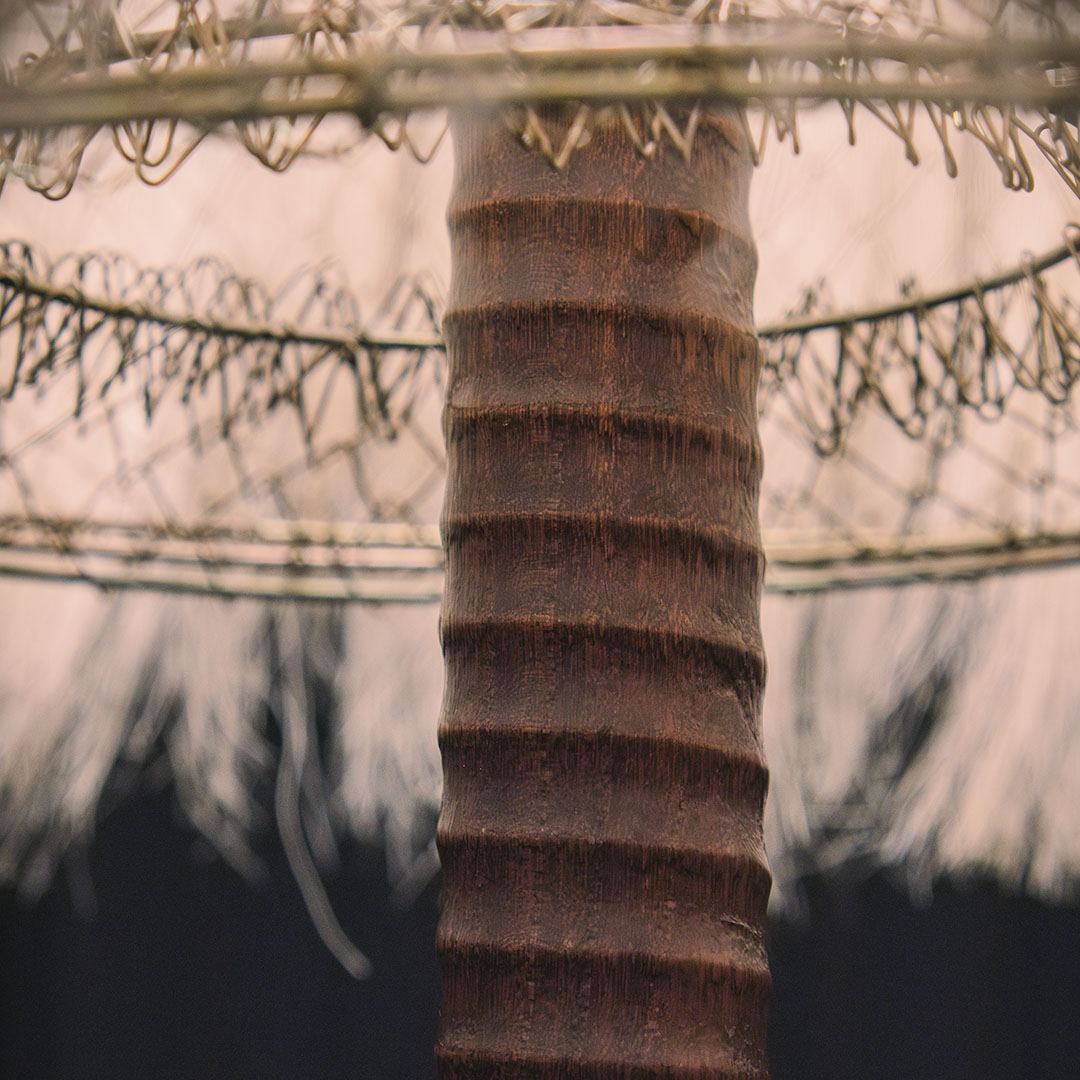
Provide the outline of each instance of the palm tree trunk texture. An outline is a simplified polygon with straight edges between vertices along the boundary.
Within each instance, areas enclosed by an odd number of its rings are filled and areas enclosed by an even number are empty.
[[[450,465],[443,528],[448,563],[442,625],[446,685],[440,733],[446,787],[437,839],[444,869],[444,909],[438,937],[445,995],[437,1050],[443,1080],[687,1080],[764,1077],[768,971],[762,931],[770,879],[763,848],[762,813],[767,781],[759,733],[764,664],[758,617],[763,562],[756,514],[761,462],[756,413],[759,354],[750,311],[756,259],[747,213],[749,157],[735,119],[719,114],[702,121],[689,164],[667,148],[646,161],[616,126],[601,128],[560,174],[493,119],[458,118],[454,131],[457,174],[449,211],[454,277],[444,326],[451,365],[444,424]]]

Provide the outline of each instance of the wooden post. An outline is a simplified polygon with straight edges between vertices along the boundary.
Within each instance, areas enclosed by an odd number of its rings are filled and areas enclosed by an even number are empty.
[[[437,839],[444,869],[444,908],[439,936],[445,995],[437,1050],[443,1080],[624,1080],[764,1077],[768,971],[762,931],[770,879],[763,848],[762,815],[767,782],[759,731],[764,662],[758,622],[763,563],[756,512],[761,464],[756,405],[760,358],[750,307],[757,259],[746,212],[751,163],[736,119],[721,113],[703,120],[688,163],[668,146],[644,160],[617,126],[602,127],[561,173],[515,140],[499,120],[470,117],[455,122],[456,181],[449,212],[453,257],[451,297],[444,324],[450,367],[445,419],[449,472],[443,523],[448,572],[442,621],[446,686],[440,734],[446,785]]]

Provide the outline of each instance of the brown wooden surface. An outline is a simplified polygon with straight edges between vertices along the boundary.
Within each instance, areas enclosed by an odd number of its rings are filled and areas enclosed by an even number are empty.
[[[443,1080],[630,1080],[764,1076],[768,972],[762,932],[770,878],[761,841],[766,778],[759,727],[764,665],[758,615],[763,563],[756,517],[761,456],[756,427],[757,346],[750,309],[757,260],[747,218],[748,156],[737,124],[715,116],[697,134],[692,165],[669,149],[645,161],[616,128],[599,131],[562,174],[516,142],[498,120],[458,119],[454,127],[457,173],[449,214],[454,259],[451,297],[444,324],[451,364],[445,419],[450,478],[443,521],[448,570],[442,624],[447,679],[440,733],[446,785],[438,838],[444,870],[444,909],[438,936],[445,996],[438,1049]]]

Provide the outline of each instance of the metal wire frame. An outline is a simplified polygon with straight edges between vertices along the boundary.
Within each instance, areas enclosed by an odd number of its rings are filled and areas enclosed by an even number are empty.
[[[177,361],[158,381],[205,382],[231,364],[235,372],[243,368],[243,346],[268,346],[272,351],[251,364],[249,378],[273,385],[275,372],[287,372],[287,385],[277,384],[264,407],[289,396],[315,365],[337,359],[361,374],[362,398],[384,416],[403,372],[378,364],[382,353],[412,354],[417,361],[444,348],[438,325],[437,303],[421,284],[393,290],[399,309],[419,305],[431,330],[359,326],[360,301],[339,286],[330,287],[320,273],[298,284],[300,320],[274,320],[274,301],[266,291],[233,277],[222,264],[200,262],[185,270],[145,271],[129,267],[121,296],[106,295],[120,274],[108,256],[69,257],[53,267],[24,243],[0,244],[0,333],[18,327],[18,343],[3,389],[7,398],[68,364],[82,366],[91,339],[115,345],[111,360],[94,375],[82,374],[75,415],[89,392],[105,395],[123,374],[145,368],[150,350],[165,348]],[[1002,273],[931,294],[909,293],[894,303],[839,313],[803,312],[757,330],[765,347],[762,407],[777,393],[789,394],[820,454],[835,453],[858,410],[873,399],[912,437],[919,438],[936,415],[954,417],[968,407],[986,415],[999,415],[1017,390],[1036,391],[1055,404],[1066,401],[1080,376],[1080,313],[1068,290],[1046,276],[1058,267],[1080,273],[1080,225],[1068,225],[1061,245]],[[208,273],[213,280],[206,312],[188,310],[194,298],[189,281]],[[279,351],[290,346],[312,348],[311,360],[285,363]],[[140,340],[131,330],[154,326],[163,337]],[[900,390],[890,376],[900,364],[910,375]],[[338,325],[315,328],[303,322],[320,314]],[[155,392],[147,388],[147,409],[152,411]],[[152,299],[173,295],[171,307]],[[210,356],[208,345],[226,343]]]
[[[7,169],[55,198],[70,190],[83,151],[98,130],[111,127],[118,149],[150,183],[170,175],[209,131],[228,123],[262,163],[279,170],[312,148],[312,136],[325,116],[344,113],[394,147],[404,145],[421,158],[435,151],[437,136],[423,149],[409,133],[409,118],[419,112],[457,105],[502,106],[513,129],[561,168],[597,123],[620,122],[645,154],[667,139],[689,155],[696,122],[674,119],[676,103],[720,102],[741,108],[759,159],[772,132],[798,149],[800,114],[825,100],[840,103],[854,141],[856,110],[868,112],[904,140],[909,158],[917,161],[916,117],[925,116],[952,172],[957,168],[950,141],[958,132],[976,138],[993,155],[1008,186],[1030,189],[1034,180],[1024,147],[1044,156],[1074,190],[1080,192],[1080,150],[1075,127],[1080,98],[1080,45],[1055,5],[1043,6],[1014,33],[1005,13],[1029,15],[1034,6],[1014,0],[961,35],[922,13],[923,3],[895,0],[882,10],[822,2],[796,16],[780,4],[700,3],[686,7],[592,1],[582,4],[432,4],[338,9],[322,2],[307,12],[224,18],[196,2],[179,4],[175,21],[151,32],[135,32],[115,11],[111,25],[77,14],[0,89],[0,129],[8,133],[0,153]],[[47,130],[66,129],[71,145],[60,152]],[[541,106],[561,103],[563,118],[554,120]]]
[[[898,302],[839,314],[808,312],[758,330],[767,350],[761,394],[763,411],[772,395],[785,395],[823,456],[838,452],[859,409],[871,400],[911,437],[922,438],[937,422],[951,428],[968,408],[987,418],[999,417],[1016,391],[1033,391],[1057,405],[1068,401],[1080,376],[1080,312],[1067,289],[1055,288],[1044,275],[1055,267],[1080,266],[1080,226],[1068,225],[1063,244],[1006,272],[925,296],[912,289]]]
[[[365,50],[342,59],[313,56],[266,61],[250,60],[228,68],[206,63],[174,70],[84,76],[54,85],[33,81],[5,88],[0,97],[0,130],[115,124],[152,120],[185,120],[209,125],[262,118],[352,114],[364,120],[447,107],[546,104],[574,101],[593,105],[643,101],[762,102],[926,103],[953,110],[960,104],[1075,111],[1080,104],[1080,84],[1070,76],[1080,65],[1080,40],[907,39],[886,35],[799,27],[794,31],[672,26],[661,28],[552,28],[519,33],[510,46],[487,35],[458,35],[444,46],[425,44],[410,52]],[[808,66],[784,78],[776,65]],[[878,75],[876,67],[889,64],[896,74]]]
[[[407,430],[418,378],[439,378],[442,363],[435,302],[417,285],[398,288],[389,321],[362,326],[355,297],[329,287],[324,272],[295,286],[297,319],[284,320],[272,297],[218,265],[197,264],[187,271],[140,271],[99,256],[49,263],[23,244],[0,245],[0,339],[16,345],[4,388],[13,408],[27,389],[79,372],[67,421],[112,398],[122,380],[138,380],[146,414],[152,416],[170,386],[221,398],[206,432],[224,432],[242,411],[254,423],[263,410],[296,409],[307,440],[316,438],[319,408],[303,402],[305,381],[331,364],[348,372],[362,409],[357,422],[379,440]],[[761,402],[766,417],[781,401],[799,439],[822,458],[852,456],[844,444],[847,430],[871,402],[911,439],[957,437],[965,413],[997,415],[1018,391],[1062,407],[1080,373],[1080,313],[1057,275],[1080,271],[1080,228],[1070,225],[1061,246],[1004,273],[949,290],[842,314],[802,313],[760,330],[765,360]],[[441,551],[436,527],[375,521],[355,527],[301,520],[237,522],[216,512],[194,523],[166,515],[158,523],[65,518],[29,510],[0,518],[0,575],[91,582],[105,588],[143,588],[230,596],[358,602],[435,602],[441,594]],[[1070,527],[1025,534],[989,521],[955,534],[906,536],[857,529],[814,535],[766,531],[767,589],[794,592],[965,578],[1080,560],[1080,533]],[[899,361],[909,374],[907,398],[898,400],[894,369]],[[14,468],[22,450],[8,445],[0,466]],[[425,314],[407,326],[401,315],[412,305]]]
[[[370,525],[352,535],[337,522],[263,523],[244,529],[187,530],[102,522],[10,517],[0,519],[0,577],[86,583],[108,591],[133,589],[219,597],[377,604],[439,603],[442,598],[443,557],[437,526]],[[872,587],[891,587],[929,581],[969,581],[992,575],[1080,563],[1080,532],[1026,537],[993,535],[935,536],[897,543],[891,538],[866,535],[860,545],[827,537],[792,536],[764,531],[766,558],[765,590],[782,594],[813,593]]]

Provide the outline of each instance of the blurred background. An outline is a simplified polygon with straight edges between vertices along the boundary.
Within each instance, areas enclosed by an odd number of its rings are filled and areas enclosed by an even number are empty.
[[[454,165],[444,115],[424,113],[365,137],[353,119],[329,117],[306,143],[304,126],[269,120],[204,132],[128,123],[88,141],[68,128],[31,150],[10,140],[0,160],[0,1069],[3,1077],[431,1077],[439,991],[433,947],[440,885],[433,838],[441,785],[436,732],[440,693],[438,516],[442,495],[440,311],[450,272],[444,213]],[[762,522],[770,565],[762,617],[770,669],[763,724],[772,778],[766,829],[775,884],[770,916],[774,994],[771,1049],[775,1077],[1065,1077],[1080,1059],[1080,726],[1080,576],[1080,438],[1072,386],[1080,367],[1075,176],[993,112],[958,111],[944,142],[933,114],[855,113],[832,107],[750,117],[770,133],[751,193],[760,262],[755,307],[764,349]],[[64,5],[34,4],[2,24],[8,74],[82,38],[62,35]],[[229,11],[199,4],[124,4],[95,23],[123,41],[182,18],[203,28],[208,54]],[[658,153],[678,153],[677,139],[654,125]],[[938,15],[968,19],[973,4]]]

